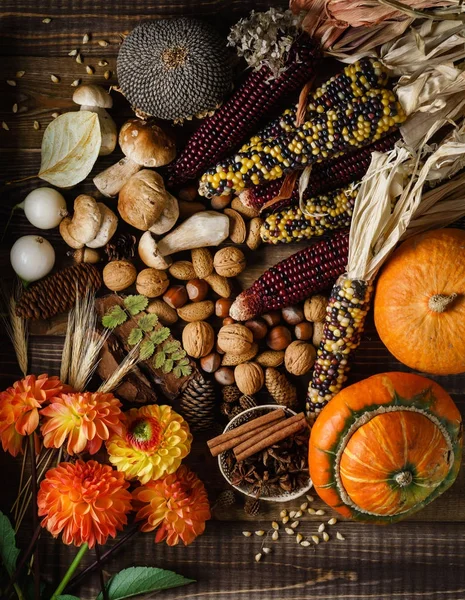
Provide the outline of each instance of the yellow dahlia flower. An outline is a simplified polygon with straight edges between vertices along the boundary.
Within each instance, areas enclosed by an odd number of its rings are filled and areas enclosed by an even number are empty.
[[[188,425],[184,419],[167,405],[149,405],[138,409],[132,409],[125,413],[126,418],[123,434],[112,434],[106,444],[110,462],[129,479],[137,479],[142,483],[146,483],[152,479],[158,479],[167,474],[175,472],[190,451],[192,439]]]

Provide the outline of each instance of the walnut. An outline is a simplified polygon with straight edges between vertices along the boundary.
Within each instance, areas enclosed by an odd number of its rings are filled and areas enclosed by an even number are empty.
[[[146,268],[137,275],[136,286],[138,293],[151,298],[162,296],[169,286],[170,282],[165,271],[163,271],[153,268]]]
[[[313,345],[310,344],[303,341],[294,341],[286,348],[285,355],[285,367],[288,372],[294,375],[300,376],[308,372],[313,367],[316,356],[316,351]]]
[[[214,267],[216,271],[220,276],[229,277],[234,277],[243,271],[246,265],[245,257],[242,251],[238,248],[230,246],[221,249],[217,251],[214,257]]]
[[[222,327],[218,334],[218,344],[223,351],[233,354],[240,354],[250,351],[253,341],[253,334],[248,328],[243,325],[237,323],[233,323]]]
[[[215,341],[215,336],[214,331],[210,324],[209,324],[204,321],[198,321],[187,324],[182,333],[182,343],[184,348],[188,355],[196,358],[200,358],[208,355],[212,351]]]
[[[249,396],[258,392],[264,386],[264,373],[262,368],[259,364],[252,362],[237,365],[235,369],[234,374],[237,386],[242,393]]]
[[[328,301],[326,297],[321,295],[314,295],[306,300],[304,306],[304,313],[306,320],[314,323],[323,322],[325,319],[326,313],[326,309]]]
[[[104,284],[111,290],[117,292],[125,289],[132,285],[136,279],[137,275],[136,269],[131,262],[123,260],[110,261],[105,267],[103,271],[103,276]]]

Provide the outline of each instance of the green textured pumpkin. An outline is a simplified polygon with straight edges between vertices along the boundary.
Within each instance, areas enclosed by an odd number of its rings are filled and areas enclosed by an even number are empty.
[[[384,524],[404,519],[428,504],[450,487],[456,478],[460,467],[462,448],[462,418],[453,400],[438,384],[421,376],[405,373],[386,373],[371,377],[344,389],[323,409],[312,429],[309,446],[309,459],[310,475],[316,491],[325,502],[346,517],[361,521]]]
[[[231,88],[232,76],[225,41],[207,24],[194,19],[180,18],[144,22],[136,27],[125,39],[119,51],[117,62],[117,73],[120,89],[138,115],[155,117],[170,120],[181,120],[215,109],[221,102],[224,96]]]

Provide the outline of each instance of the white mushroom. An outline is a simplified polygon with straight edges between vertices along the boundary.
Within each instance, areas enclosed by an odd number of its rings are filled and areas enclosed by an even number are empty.
[[[85,194],[81,194],[75,199],[74,206],[74,213],[72,217],[65,217],[61,222],[59,228],[61,234],[65,242],[73,248],[78,249],[95,239],[100,229],[102,222],[102,213],[95,199]]]
[[[167,195],[162,177],[155,171],[144,169],[134,175],[128,180],[119,193],[118,204],[118,210],[122,219],[134,227],[144,231],[148,230],[161,216],[165,208],[167,199]]]
[[[113,236],[116,231],[118,223],[118,219],[115,213],[105,205],[102,203],[97,203],[101,214],[101,226],[95,238],[85,245],[89,248],[99,248],[105,246]]]
[[[176,154],[175,143],[173,137],[155,123],[137,119],[131,119],[124,124],[119,133],[119,143],[125,158],[105,170],[96,176],[93,181],[99,191],[106,196],[115,197],[130,177],[136,173],[143,167],[157,167],[165,165],[172,161]]]
[[[99,119],[102,140],[99,155],[107,155],[113,152],[116,146],[117,140],[117,128],[115,123],[105,108],[111,108],[113,104],[110,94],[106,92],[104,88],[98,85],[86,84],[78,87],[73,95],[73,101],[80,106],[80,110],[90,111],[96,113]]]
[[[163,234],[171,230],[176,223],[179,217],[179,205],[176,198],[167,192],[166,193],[166,202],[165,207],[159,218],[155,222],[148,230],[157,235]]]

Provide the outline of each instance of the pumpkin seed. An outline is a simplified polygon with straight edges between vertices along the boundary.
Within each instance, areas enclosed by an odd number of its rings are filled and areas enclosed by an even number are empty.
[[[320,509],[318,510],[317,510],[315,514],[319,516],[322,516],[326,514],[326,511],[325,511],[321,509]]]
[[[290,527],[293,529],[297,528],[299,525],[299,521],[297,520],[293,522]]]
[[[9,127],[6,122],[2,121],[2,128],[7,131],[9,131]]]
[[[57,76],[53,74],[51,74],[51,81],[56,84],[59,83],[60,83],[60,77]]]
[[[269,554],[271,552],[271,548],[265,547],[263,549],[262,547],[262,552],[266,554]]]
[[[259,530],[254,532],[256,536],[257,536],[261,537],[265,535],[265,531],[263,530]]]
[[[289,516],[285,516],[284,518],[283,516],[282,523],[285,524],[289,521]]]
[[[76,49],[71,50],[68,54],[68,56],[74,57],[75,56],[78,54],[78,50]]]
[[[33,123],[33,127],[35,130],[39,130],[40,128],[40,124],[36,119]]]
[[[308,502],[307,502],[300,504],[300,509],[301,511],[305,511],[308,507]]]
[[[73,87],[76,87],[80,85],[81,81],[80,79],[78,79],[74,80],[70,85]]]
[[[107,60],[101,59],[100,61],[99,59],[98,66],[107,66],[109,64]]]
[[[19,104],[15,103],[12,108],[12,112],[15,113],[19,112],[18,111],[18,105]]]
[[[105,40],[98,40],[98,42],[99,46],[103,47],[107,47],[109,44],[109,42]]]
[[[273,521],[271,525],[274,530],[278,530],[279,528],[279,524],[275,521]]]
[[[336,533],[336,538],[339,540],[344,541],[345,539],[345,537],[339,532]]]
[[[261,553],[257,553],[255,556],[255,561],[258,562],[261,560],[262,556],[262,554]]]
[[[16,78],[22,78],[25,74],[27,72],[23,71],[17,71],[15,75]]]
[[[330,538],[329,534],[327,532],[323,532],[322,537],[325,542],[328,542]]]
[[[305,540],[300,543],[301,546],[306,547],[310,546],[310,542],[307,540]]]
[[[303,514],[301,510],[300,510],[296,512],[295,515],[296,518],[300,518],[302,515]]]
[[[318,528],[318,533],[323,533],[321,532],[325,531],[325,525],[323,522]]]
[[[312,508],[308,508],[307,513],[308,511],[308,514],[312,515],[316,514],[316,510]]]
[[[294,535],[295,533],[294,529],[290,528],[285,528],[285,532],[289,535]]]
[[[306,497],[308,501],[308,502],[312,502],[314,501],[314,497],[311,495],[306,495]]]
[[[279,535],[278,531],[274,531],[271,537],[271,538],[273,541],[277,541],[279,539]]]
[[[289,516],[291,519],[295,517],[296,511],[291,511],[289,514]]]
[[[91,66],[87,65],[89,66],[86,66],[86,70],[87,74],[92,75],[95,73],[95,69]]]
[[[16,81],[12,80],[6,80],[6,82],[9,86],[14,87],[17,85]]]
[[[252,535],[253,534],[249,531],[242,531],[242,535],[245,537],[251,537]]]
[[[42,23],[47,24],[51,22],[52,20],[52,19],[48,17],[43,19],[42,18]]]
[[[88,33],[86,33],[83,35],[82,42],[84,44],[85,44],[89,42],[90,37]]]
[[[111,78],[112,76],[112,71],[108,70],[104,72],[104,78],[107,80]]]
[[[303,537],[299,532],[299,535],[298,533],[296,537],[296,541],[299,545],[303,539]]]
[[[329,519],[328,521],[328,525],[333,525],[337,523],[337,519],[333,517],[334,518]]]
[[[61,115],[60,114],[59,112],[55,112],[51,115],[54,119],[56,118]]]
[[[319,544],[320,540],[320,538],[316,535],[312,535],[311,538],[313,542],[317,545]]]

